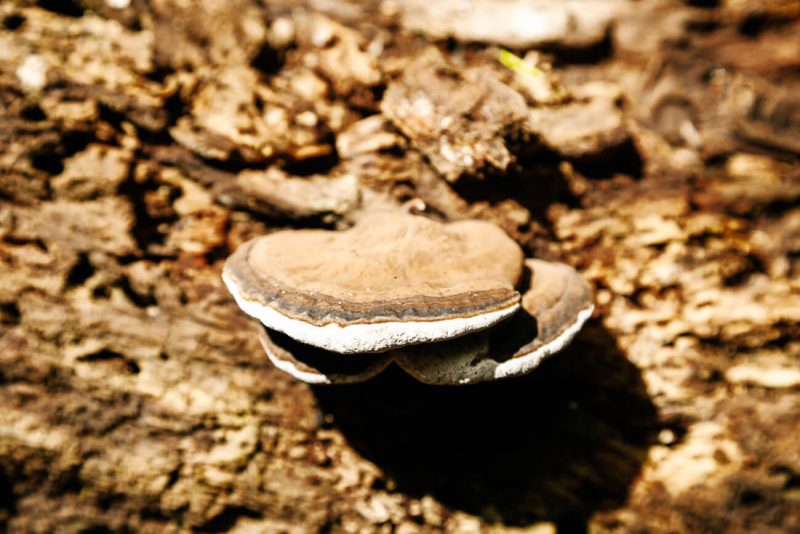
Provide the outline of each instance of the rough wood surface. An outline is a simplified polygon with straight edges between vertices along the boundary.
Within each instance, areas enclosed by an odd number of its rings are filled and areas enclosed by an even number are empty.
[[[800,530],[800,59],[800,7],[793,1],[712,2],[617,1],[596,20],[585,10],[571,35],[540,37],[541,50],[517,50],[531,70],[511,70],[495,59],[505,28],[483,34],[460,1],[435,3],[471,24],[447,23],[447,41],[411,11],[418,2],[161,0],[129,2],[16,0],[0,4],[0,530],[11,532],[534,532],[795,532]],[[568,262],[583,274],[596,290],[596,315],[571,347],[525,378],[465,388],[429,388],[393,372],[360,386],[309,388],[274,369],[260,350],[256,327],[237,309],[219,279],[223,260],[251,236],[286,227],[348,227],[369,208],[406,203],[438,220],[484,218],[502,226],[531,255]],[[568,22],[577,2],[547,5],[548,17]]]

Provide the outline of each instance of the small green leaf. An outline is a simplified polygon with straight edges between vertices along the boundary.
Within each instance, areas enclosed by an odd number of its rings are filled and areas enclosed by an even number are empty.
[[[497,57],[498,61],[505,66],[510,69],[521,74],[539,77],[543,75],[543,71],[525,62],[522,58],[507,50],[501,48],[498,50]]]

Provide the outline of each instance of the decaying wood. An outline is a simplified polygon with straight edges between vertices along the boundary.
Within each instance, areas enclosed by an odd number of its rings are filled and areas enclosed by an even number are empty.
[[[795,2],[686,2],[588,2],[532,4],[575,31],[569,35],[486,33],[460,2],[430,2],[429,18],[419,17],[420,2],[197,1],[193,2],[19,1],[0,4],[0,430],[0,529],[11,532],[734,532],[800,531],[800,205],[798,73],[800,10]],[[235,306],[219,277],[223,259],[248,238],[286,226],[348,227],[366,210],[409,202],[436,220],[479,218],[495,221],[532,255],[571,263],[594,285],[596,316],[569,349],[524,378],[465,388],[430,388],[392,371],[363,386],[312,389],[271,368],[258,345],[257,329]],[[512,70],[497,61],[497,45],[544,48],[525,54],[530,70]],[[476,3],[478,10],[515,9],[516,0]],[[437,25],[437,9],[454,17]]]

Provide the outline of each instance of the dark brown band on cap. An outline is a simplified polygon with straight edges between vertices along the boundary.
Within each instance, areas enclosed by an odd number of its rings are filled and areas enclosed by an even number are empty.
[[[519,293],[512,289],[496,289],[436,297],[426,296],[357,303],[319,293],[311,293],[291,288],[281,287],[273,278],[252,269],[248,257],[253,241],[238,248],[225,264],[226,274],[236,285],[242,298],[273,309],[290,318],[318,326],[335,323],[341,326],[387,322],[432,321],[471,317],[510,308],[518,304],[520,299]]]

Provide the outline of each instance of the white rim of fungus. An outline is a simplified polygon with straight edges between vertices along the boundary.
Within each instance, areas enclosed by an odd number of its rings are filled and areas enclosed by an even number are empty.
[[[280,331],[299,342],[342,354],[353,354],[381,352],[400,347],[450,339],[487,328],[516,313],[520,307],[520,302],[506,308],[471,317],[425,321],[395,321],[346,325],[342,326],[335,323],[319,326],[285,316],[273,308],[244,298],[236,284],[223,271],[222,278],[240,308],[269,328]]]
[[[265,346],[264,348],[269,359],[276,368],[306,383],[314,385],[330,384],[333,382],[326,375],[319,373],[312,373],[300,370],[292,362],[274,357],[272,351]]]
[[[544,358],[562,350],[567,346],[581,329],[584,324],[591,316],[594,310],[594,304],[578,312],[575,322],[571,324],[568,328],[552,341],[544,345],[538,349],[522,357],[511,359],[505,362],[500,363],[494,370],[494,379],[510,377],[527,373],[539,365]]]

